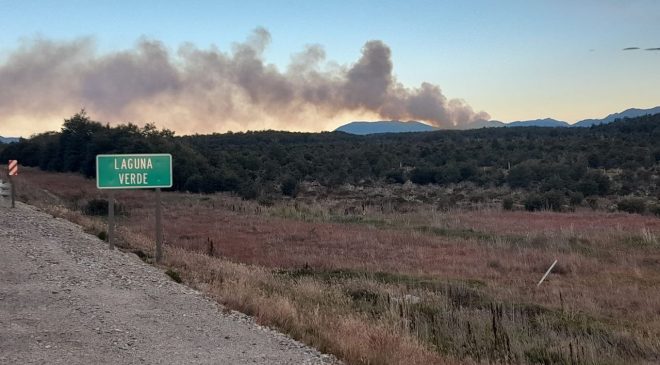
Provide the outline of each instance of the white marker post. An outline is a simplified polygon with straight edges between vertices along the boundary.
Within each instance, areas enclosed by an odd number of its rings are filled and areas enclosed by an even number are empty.
[[[553,263],[546,272],[538,283],[537,285],[537,289],[541,284],[546,278],[557,263],[558,261],[556,258],[555,261]]]

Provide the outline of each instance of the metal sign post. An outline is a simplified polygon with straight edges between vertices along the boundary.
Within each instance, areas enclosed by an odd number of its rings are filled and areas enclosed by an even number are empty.
[[[114,215],[114,191],[110,189],[109,193],[108,208],[108,236],[107,238],[110,251],[114,249],[114,238],[115,222]]]
[[[162,220],[161,197],[161,189],[156,187],[156,205],[155,209],[156,215],[156,250],[155,257],[156,263],[160,263],[162,256],[162,242],[163,238],[162,227]]]
[[[161,188],[170,188],[173,182],[172,173],[172,156],[168,154],[121,154],[117,155],[96,155],[96,166],[97,188],[102,189],[131,189],[156,188],[156,204],[155,208],[156,222],[156,246],[155,259],[157,263],[161,262],[163,251],[162,246],[163,242],[162,221]],[[108,240],[110,249],[114,248],[115,223],[114,210],[114,195],[111,190],[108,208]]]

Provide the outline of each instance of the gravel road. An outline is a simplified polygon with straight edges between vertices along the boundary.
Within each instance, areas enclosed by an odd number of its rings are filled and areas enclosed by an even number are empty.
[[[30,206],[18,203],[15,210],[0,205],[0,364],[333,364],[336,360],[272,330],[257,325],[251,318],[236,312],[223,311],[222,307],[193,289],[173,282],[160,269],[144,263],[135,255],[117,250],[109,251],[105,243],[82,231],[81,227],[61,219],[57,219]]]

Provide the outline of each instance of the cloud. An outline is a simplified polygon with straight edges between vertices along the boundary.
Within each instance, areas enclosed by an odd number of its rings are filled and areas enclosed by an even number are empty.
[[[639,50],[642,48],[636,47],[626,47],[628,48],[624,48],[623,51],[635,50]],[[649,51],[660,51],[660,47],[655,47],[657,48],[647,48],[644,50]]]
[[[439,127],[452,128],[481,119],[491,119],[487,113],[475,111],[462,100],[448,99],[437,85],[425,82],[418,87],[406,87],[396,80],[390,48],[380,40],[366,41],[356,62],[346,65],[327,63],[324,49],[319,45],[310,45],[301,52],[293,55],[287,69],[281,70],[264,60],[264,52],[271,41],[270,32],[259,27],[243,42],[234,44],[230,51],[224,52],[214,47],[201,49],[190,43],[182,44],[174,53],[158,40],[140,39],[132,49],[98,55],[93,38],[83,38],[70,41],[55,41],[41,38],[28,41],[8,54],[5,62],[0,65],[0,120],[25,121],[68,117],[84,106],[93,118],[107,122],[150,122],[185,133],[256,129],[321,130],[331,127],[328,122],[358,118],[416,119],[428,122]]]

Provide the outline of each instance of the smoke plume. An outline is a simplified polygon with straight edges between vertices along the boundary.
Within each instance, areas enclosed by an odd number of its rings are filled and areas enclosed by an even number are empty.
[[[437,85],[425,83],[416,88],[408,88],[397,81],[394,75],[390,48],[381,41],[369,41],[364,45],[360,58],[352,65],[339,65],[327,62],[322,46],[313,45],[293,56],[287,70],[281,70],[264,60],[264,53],[272,37],[266,29],[258,28],[245,42],[234,44],[231,51],[224,52],[215,48],[201,49],[191,44],[182,44],[175,53],[157,40],[140,39],[135,47],[126,51],[98,54],[93,39],[86,38],[63,42],[41,39],[28,41],[12,52],[0,64],[0,123],[8,130],[20,130],[19,126],[39,120],[56,120],[56,125],[39,126],[34,130],[56,129],[64,118],[84,107],[94,119],[109,122],[153,122],[181,133],[197,133],[232,130],[278,129],[315,131],[334,128],[338,123],[360,118],[373,119],[421,120],[442,128],[454,128],[481,119],[491,119],[484,111],[477,113],[461,99],[448,100]]]

